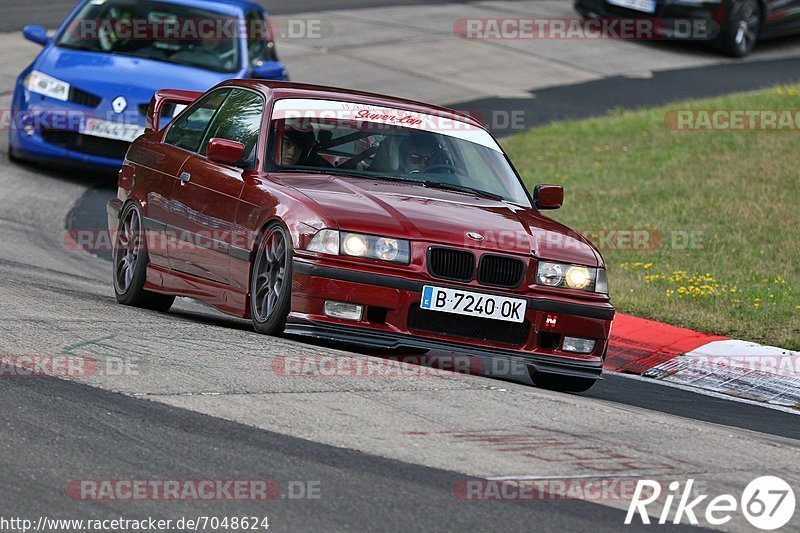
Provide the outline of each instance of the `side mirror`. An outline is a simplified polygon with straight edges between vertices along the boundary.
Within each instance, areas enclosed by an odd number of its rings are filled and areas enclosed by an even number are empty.
[[[251,74],[251,77],[255,79],[270,80],[288,80],[288,75],[283,64],[281,62],[271,61],[264,61],[253,67]]]
[[[213,138],[208,142],[206,154],[208,159],[217,163],[234,166],[241,162],[244,155],[244,145],[238,142],[217,138]]]
[[[552,209],[557,209],[562,208],[564,196],[564,191],[562,186],[541,184],[536,186],[534,192],[534,200],[536,208],[541,210]]]
[[[36,25],[26,25],[23,29],[23,36],[28,40],[37,44],[46,45],[50,40],[44,27]]]

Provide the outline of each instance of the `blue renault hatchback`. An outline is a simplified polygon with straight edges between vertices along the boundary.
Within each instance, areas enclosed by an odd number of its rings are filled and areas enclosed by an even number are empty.
[[[32,64],[22,72],[16,84],[12,107],[16,127],[10,128],[9,154],[12,159],[52,164],[68,162],[109,169],[118,169],[131,142],[143,132],[147,107],[156,90],[166,88],[205,91],[222,81],[232,78],[289,79],[284,65],[278,60],[267,14],[262,7],[246,0],[82,0],[51,39],[41,26],[26,26],[23,31],[26,38],[45,47]],[[166,121],[179,112],[179,108],[164,109]]]

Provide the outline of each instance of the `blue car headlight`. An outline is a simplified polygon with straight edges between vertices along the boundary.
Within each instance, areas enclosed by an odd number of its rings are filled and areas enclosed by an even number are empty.
[[[47,75],[38,71],[34,70],[27,75],[23,80],[23,84],[26,89],[33,93],[39,94],[62,101],[67,101],[69,98],[70,88],[70,84]]]

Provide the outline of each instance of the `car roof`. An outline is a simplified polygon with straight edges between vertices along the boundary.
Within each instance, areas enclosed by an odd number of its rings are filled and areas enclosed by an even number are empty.
[[[264,7],[250,0],[158,0],[167,3],[182,5],[204,9],[211,11],[224,12],[227,14],[237,14],[242,11],[256,10],[266,12]]]
[[[260,91],[274,99],[299,98],[304,98],[330,100],[346,100],[356,103],[361,103],[376,106],[394,107],[413,112],[432,114],[468,123],[485,129],[481,122],[463,112],[459,112],[449,108],[427,104],[422,102],[379,94],[348,89],[309,84],[290,82],[244,79],[237,79],[224,82],[217,86],[241,86]]]

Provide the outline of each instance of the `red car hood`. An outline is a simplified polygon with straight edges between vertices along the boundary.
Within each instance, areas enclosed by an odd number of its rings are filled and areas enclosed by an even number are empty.
[[[505,202],[473,197],[463,193],[427,188],[417,185],[386,181],[323,175],[287,174],[273,177],[302,193],[320,206],[343,230],[491,250],[535,256],[539,258],[599,267],[602,261],[592,245],[577,233],[529,208],[525,209]],[[484,241],[476,241],[466,236],[470,231],[484,235]]]

